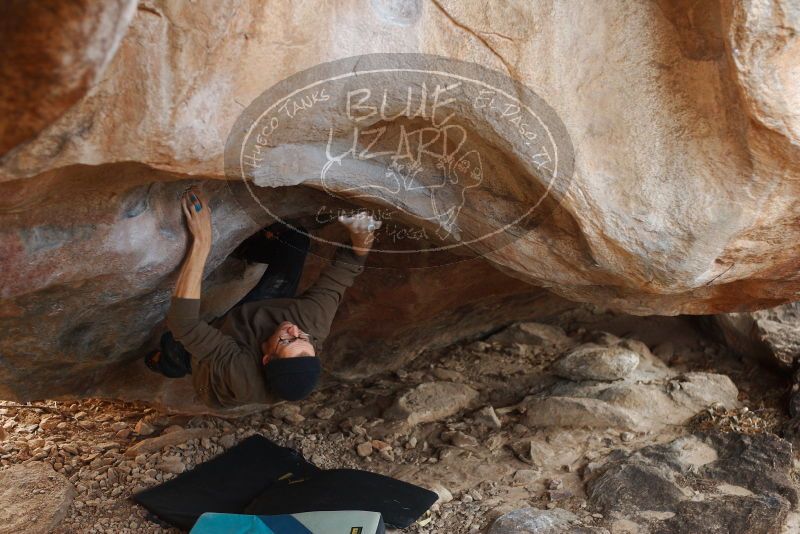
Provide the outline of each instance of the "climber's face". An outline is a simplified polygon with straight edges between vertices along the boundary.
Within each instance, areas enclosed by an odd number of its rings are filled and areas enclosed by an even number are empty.
[[[262,363],[265,364],[271,359],[276,358],[288,358],[302,356],[315,356],[315,350],[310,341],[310,336],[304,332],[295,324],[288,321],[284,321],[277,327],[275,331],[267,340],[262,343]]]

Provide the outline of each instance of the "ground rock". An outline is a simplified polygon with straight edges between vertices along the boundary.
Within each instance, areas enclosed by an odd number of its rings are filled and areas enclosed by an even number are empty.
[[[800,358],[800,302],[795,302],[772,308],[749,313],[733,313],[717,315],[713,319],[713,324],[716,330],[724,340],[733,350],[746,357],[756,357],[769,364],[787,369],[792,369]]]
[[[448,432],[443,432],[441,438],[446,441],[457,447],[463,448],[476,447],[478,446],[478,442],[476,438],[460,431],[450,431]]]
[[[577,527],[571,527],[578,519],[576,515],[566,510],[556,508],[549,510],[542,510],[534,508],[523,508],[507,513],[496,519],[490,528],[487,534],[568,534],[581,532]],[[589,530],[584,530],[583,532],[589,532]]]
[[[661,534],[691,532],[707,532],[717,534],[779,533],[798,497],[797,491],[791,480],[792,464],[791,444],[771,434],[752,435],[711,433],[686,436],[661,445],[651,445],[629,454],[619,452],[612,454],[610,461],[591,475],[587,488],[589,503],[606,514],[614,514],[649,525],[650,531]]]
[[[756,533],[773,534],[781,534],[783,523],[789,510],[786,500],[774,495],[760,495],[753,497],[732,496],[708,501],[686,501],[677,505],[675,515],[655,525],[651,532],[655,534],[684,534],[690,532],[700,532],[711,534],[752,534]]]
[[[157,466],[157,468],[165,472],[173,474],[178,474],[182,473],[186,470],[186,466],[180,456],[164,456],[161,460]]]
[[[553,396],[528,402],[526,408],[526,425],[534,427],[542,427],[551,426],[564,427],[627,428],[635,428],[639,424],[636,418],[625,409],[598,399]]]
[[[660,429],[667,425],[680,425],[705,408],[715,403],[731,408],[738,407],[738,390],[727,376],[709,373],[687,373],[673,378],[658,374],[652,375],[661,377],[648,382],[642,382],[634,376],[611,383],[590,381],[578,382],[563,380],[543,389],[524,401],[526,425],[536,427],[571,427],[614,428],[632,431],[652,431]]]
[[[429,485],[429,489],[437,494],[438,497],[436,503],[439,504],[444,504],[452,501],[453,497],[452,493],[445,487],[438,483],[434,483]]]
[[[154,426],[144,419],[140,419],[135,425],[134,430],[138,435],[144,436],[148,436],[154,433],[156,429]]]
[[[75,491],[71,483],[62,475],[54,471],[50,465],[39,462],[30,462],[23,465],[16,465],[4,470],[0,471],[0,534],[16,534],[22,532],[34,534],[44,534],[54,531],[58,524],[66,515],[75,495]]]
[[[124,455],[132,458],[138,455],[155,452],[170,446],[180,445],[194,439],[199,439],[206,438],[216,435],[216,430],[208,428],[193,428],[191,429],[184,429],[152,438],[148,438],[138,442],[130,447],[125,451]]]
[[[624,378],[630,374],[638,365],[640,359],[637,353],[629,349],[617,346],[607,347],[591,344],[582,345],[571,351],[556,362],[552,369],[555,374],[571,380],[591,380],[612,381]]]
[[[373,444],[369,441],[359,443],[356,447],[357,454],[361,457],[366,457],[371,455],[373,451]]]
[[[387,419],[404,420],[413,425],[441,420],[457,413],[467,408],[478,396],[478,392],[464,384],[445,382],[429,382],[420,385],[403,394],[395,400],[394,404],[387,409],[384,415]]]
[[[225,434],[219,438],[219,443],[223,448],[227,449],[233,447],[236,443],[236,436],[233,434]]]
[[[560,328],[556,326],[532,322],[522,322],[513,324],[488,338],[487,341],[511,345],[515,343],[526,345],[542,346],[555,348],[557,350],[563,350],[575,344],[575,342]]]
[[[502,427],[502,423],[492,406],[486,406],[473,414],[474,419],[476,423],[490,428],[499,429]]]
[[[673,511],[679,502],[690,497],[693,492],[678,485],[672,470],[661,466],[634,462],[614,464],[608,467],[591,485],[590,500],[603,511],[616,510],[640,510]]]

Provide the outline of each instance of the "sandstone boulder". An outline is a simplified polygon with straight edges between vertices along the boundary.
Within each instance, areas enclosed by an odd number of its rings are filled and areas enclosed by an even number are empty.
[[[749,313],[733,313],[717,315],[713,319],[714,326],[723,339],[733,350],[746,357],[761,359],[765,363],[785,369],[792,369],[800,358],[800,302],[794,302],[773,308]]]
[[[226,183],[226,138],[240,134],[238,119],[266,93],[313,65],[377,53],[426,53],[462,61],[465,68],[503,78],[514,94],[531,94],[564,143],[564,174],[556,181],[544,162],[552,154],[509,137],[515,125],[498,114],[482,120],[472,100],[453,104],[453,125],[462,128],[476,152],[459,160],[460,170],[482,168],[470,181],[444,180],[435,198],[453,230],[448,236],[426,233],[426,247],[445,247],[486,232],[489,219],[504,219],[529,205],[542,208],[529,220],[497,231],[492,246],[459,244],[456,251],[401,260],[393,253],[372,261],[379,270],[350,295],[327,348],[328,366],[346,376],[365,376],[413,358],[425,345],[484,335],[511,321],[541,319],[551,303],[532,284],[566,297],[637,313],[714,313],[757,309],[781,304],[797,295],[798,225],[798,162],[798,7],[789,0],[767,0],[763,3],[671,2],[572,5],[551,0],[521,5],[397,2],[306,4],[279,2],[266,11],[248,2],[117,2],[77,2],[55,14],[22,2],[4,16],[3,85],[0,102],[9,126],[0,138],[0,323],[0,398],[26,398],[95,391],[98,383],[114,381],[150,348],[160,331],[175,273],[185,251],[186,234],[175,201],[190,181],[203,181],[215,215],[215,244],[207,273],[211,279],[240,241],[272,220],[252,206],[265,203],[273,215],[319,228],[319,208],[405,208],[409,213],[384,240],[401,250],[403,238],[430,227],[412,224],[427,208],[417,195],[393,202],[352,192],[364,175],[375,179],[371,186],[384,192],[401,182],[395,170],[364,158],[323,185],[320,169],[328,140],[347,144],[347,136],[329,138],[327,126],[340,126],[345,117],[319,100],[303,106],[291,138],[265,143],[266,165],[252,183]],[[218,294],[217,311],[224,311],[252,280],[253,273],[238,272]],[[431,117],[397,115],[393,120],[369,123],[376,131],[418,127]],[[441,170],[432,162],[405,168],[437,176],[453,170],[446,161]],[[478,188],[462,206],[465,182]],[[130,388],[153,394],[145,381]],[[373,145],[362,139],[359,154]],[[423,273],[405,270],[426,265]]]
[[[66,515],[75,495],[75,490],[71,483],[62,474],[55,472],[50,465],[40,462],[30,462],[23,465],[15,465],[0,472],[0,534],[15,534],[21,532],[29,532],[33,534],[45,534],[54,531],[59,523]]]
[[[676,376],[669,374],[643,382],[635,373],[625,379],[612,383],[595,381],[575,382],[568,380],[559,381],[538,391],[524,401],[526,424],[533,427],[582,427],[602,429],[611,428],[635,431],[658,431],[666,426],[683,424],[705,408],[717,403],[729,409],[739,406],[738,390],[728,376],[708,373],[688,373]]]

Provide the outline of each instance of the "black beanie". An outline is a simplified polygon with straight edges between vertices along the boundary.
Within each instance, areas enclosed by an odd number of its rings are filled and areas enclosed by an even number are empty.
[[[287,358],[271,358],[264,367],[265,378],[269,389],[276,395],[282,399],[290,401],[300,400],[306,397],[313,391],[317,384],[321,373],[321,366],[318,356],[299,356]]]

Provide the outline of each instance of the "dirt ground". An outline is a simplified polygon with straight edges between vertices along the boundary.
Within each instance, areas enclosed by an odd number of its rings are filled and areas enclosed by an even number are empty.
[[[562,351],[522,344],[475,341],[424,353],[406,368],[357,382],[343,383],[328,380],[307,400],[294,404],[282,404],[234,418],[217,415],[192,416],[172,413],[146,404],[97,399],[25,403],[0,402],[0,469],[33,462],[47,463],[73,483],[76,492],[55,532],[175,532],[128,499],[134,492],[172,478],[256,433],[302,452],[305,457],[321,468],[352,467],[393,476],[438,491],[441,501],[406,532],[460,534],[486,531],[496,517],[520,507],[569,509],[591,532],[618,531],[610,520],[589,507],[581,478],[588,464],[602,459],[615,449],[632,450],[650,443],[661,443],[697,428],[747,433],[778,432],[787,419],[785,408],[788,382],[754,362],[744,361],[698,331],[688,319],[669,317],[631,317],[584,307],[562,314],[555,324],[576,342],[594,341],[608,335],[640,341],[674,372],[709,372],[727,375],[738,388],[741,405],[735,409],[709,407],[684,424],[649,432],[591,428],[530,428],[520,407]],[[416,424],[399,423],[383,417],[399,396],[419,385],[432,382],[466,385],[478,392],[478,399],[453,414]],[[125,454],[133,445],[166,433],[188,438],[174,445],[141,454]],[[526,439],[551,447],[540,457],[515,445]]]

